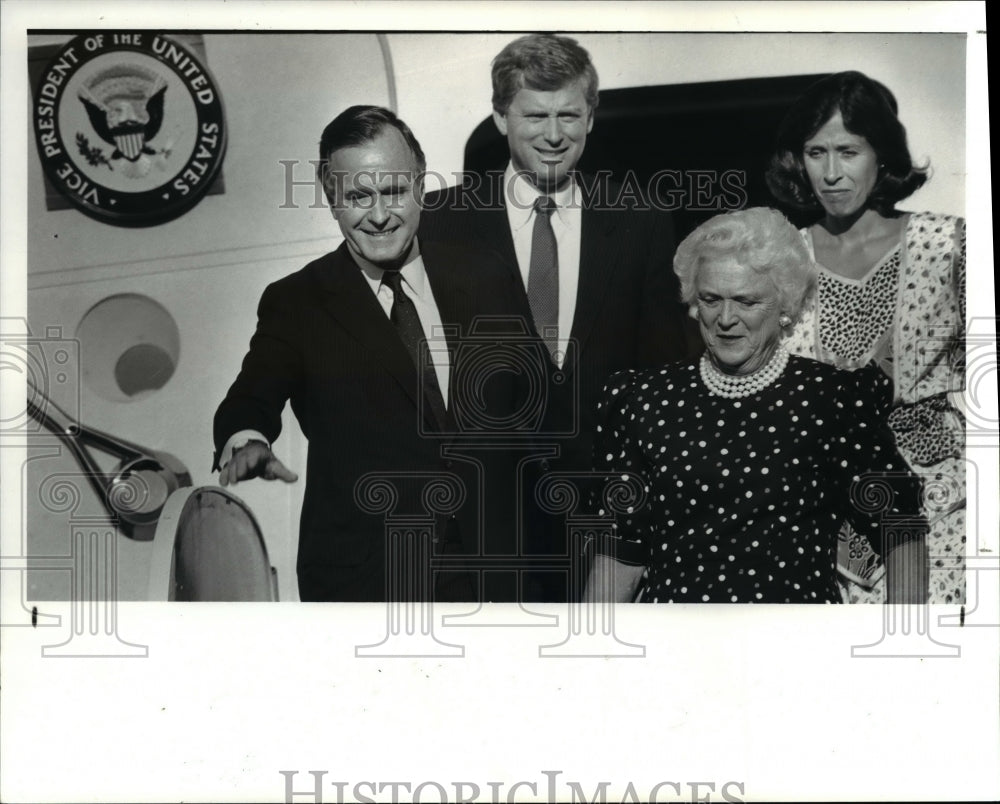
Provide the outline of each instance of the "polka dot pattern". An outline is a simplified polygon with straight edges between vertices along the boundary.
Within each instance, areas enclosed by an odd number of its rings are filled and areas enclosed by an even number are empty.
[[[837,533],[845,517],[874,539],[879,533],[879,518],[851,504],[851,487],[857,476],[902,464],[883,421],[892,397],[889,380],[876,369],[847,372],[794,356],[776,382],[755,395],[734,401],[708,394],[695,364],[615,375],[604,394],[597,437],[596,469],[635,472],[645,478],[648,505],[618,521],[621,559],[646,565],[644,602],[841,602],[835,572]],[[898,481],[893,510],[917,510],[918,485],[912,478]]]

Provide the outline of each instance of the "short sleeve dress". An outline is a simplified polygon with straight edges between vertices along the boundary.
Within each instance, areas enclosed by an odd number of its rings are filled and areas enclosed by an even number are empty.
[[[879,544],[884,516],[902,525],[895,530],[905,538],[923,530],[919,509],[920,482],[907,470],[884,420],[891,400],[891,382],[875,367],[849,372],[793,355],[777,381],[755,394],[738,400],[711,395],[700,376],[697,363],[614,374],[602,398],[594,464],[597,471],[631,473],[641,476],[647,500],[644,506],[618,519],[612,537],[596,549],[621,561],[644,566],[642,602],[842,602],[834,568],[838,531],[845,518]]]
[[[964,419],[951,402],[965,386],[965,222],[959,217],[921,212],[909,215],[901,240],[860,279],[845,279],[819,264],[816,291],[807,299],[799,321],[784,343],[791,352],[850,370],[875,360],[894,381],[894,396],[890,422],[900,450],[911,469],[922,477],[929,492],[924,501],[924,512],[931,524],[927,539],[931,567],[929,603],[952,603],[964,600],[965,491]],[[885,597],[879,555],[861,535],[845,529],[841,536],[840,563],[849,602],[881,602]],[[802,230],[810,251],[814,253],[810,231]]]

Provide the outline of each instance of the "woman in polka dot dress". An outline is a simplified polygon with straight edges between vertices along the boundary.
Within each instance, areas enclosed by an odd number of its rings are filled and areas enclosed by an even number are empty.
[[[927,539],[931,565],[929,602],[952,603],[964,601],[965,488],[962,392],[964,387],[965,227],[961,218],[922,212],[900,213],[894,206],[926,182],[926,170],[913,166],[893,94],[881,84],[856,71],[832,75],[812,86],[788,113],[779,131],[777,148],[767,179],[776,198],[794,208],[821,213],[822,219],[802,232],[818,266],[818,282],[785,346],[791,351],[843,368],[859,368],[874,360],[894,382],[893,409],[889,419],[900,451],[925,484],[924,512],[931,524]],[[865,536],[847,527],[841,533],[839,563],[846,598],[852,602],[882,602],[885,598],[882,561]]]
[[[756,208],[715,217],[698,228],[679,246],[675,260],[684,299],[698,322],[707,350],[699,362],[615,374],[604,391],[595,451],[595,467],[602,472],[634,474],[642,479],[646,502],[618,519],[614,537],[599,545],[585,594],[587,600],[633,600],[640,584],[643,602],[841,602],[835,567],[837,533],[845,519],[881,546],[884,516],[906,524],[890,529],[889,580],[893,600],[918,603],[926,593],[926,572],[919,505],[920,481],[906,470],[885,420],[891,400],[890,380],[874,366],[853,373],[790,354],[781,346],[782,332],[791,325],[814,281],[815,268],[798,231],[776,210]]]

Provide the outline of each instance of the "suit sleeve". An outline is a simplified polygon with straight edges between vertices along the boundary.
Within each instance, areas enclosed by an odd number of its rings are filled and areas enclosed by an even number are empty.
[[[687,361],[698,357],[702,350],[702,342],[695,323],[680,300],[680,284],[673,270],[673,260],[676,244],[672,217],[667,213],[651,209],[649,213],[649,246],[646,259],[643,300],[639,330],[639,357],[643,366],[655,366],[677,361]]]
[[[301,381],[302,353],[299,341],[295,306],[279,284],[273,284],[266,289],[258,306],[258,323],[239,374],[216,412],[214,422],[215,462],[212,469],[218,469],[218,461],[222,448],[233,434],[242,430],[254,430],[264,435],[271,444],[281,433],[281,415],[286,401],[294,395]]]

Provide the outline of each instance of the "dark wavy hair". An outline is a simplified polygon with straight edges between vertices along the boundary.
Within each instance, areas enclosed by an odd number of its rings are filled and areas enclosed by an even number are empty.
[[[529,34],[510,42],[494,59],[492,65],[493,107],[496,112],[505,115],[516,93],[523,88],[542,91],[555,91],[581,78],[585,81],[584,93],[589,108],[592,112],[598,105],[598,77],[588,52],[571,37],[548,34]]]
[[[926,182],[928,167],[914,166],[907,144],[906,130],[899,120],[896,98],[886,86],[857,71],[849,71],[830,75],[810,86],[788,111],[778,130],[775,147],[765,179],[771,192],[778,201],[794,209],[807,212],[820,210],[821,206],[814,193],[803,162],[803,145],[839,111],[846,129],[856,135],[863,136],[874,149],[879,166],[878,178],[867,200],[867,206],[884,215],[890,214],[899,201],[909,196]]]
[[[329,160],[334,152],[343,148],[366,144],[377,138],[389,126],[399,131],[412,154],[420,175],[426,171],[426,160],[423,150],[409,127],[390,110],[384,107],[368,105],[355,105],[345,110],[327,125],[322,133],[319,145],[319,161],[317,165],[317,174],[328,200],[331,204],[335,203],[333,195],[334,188],[329,180]],[[416,182],[419,177],[413,177]]]

